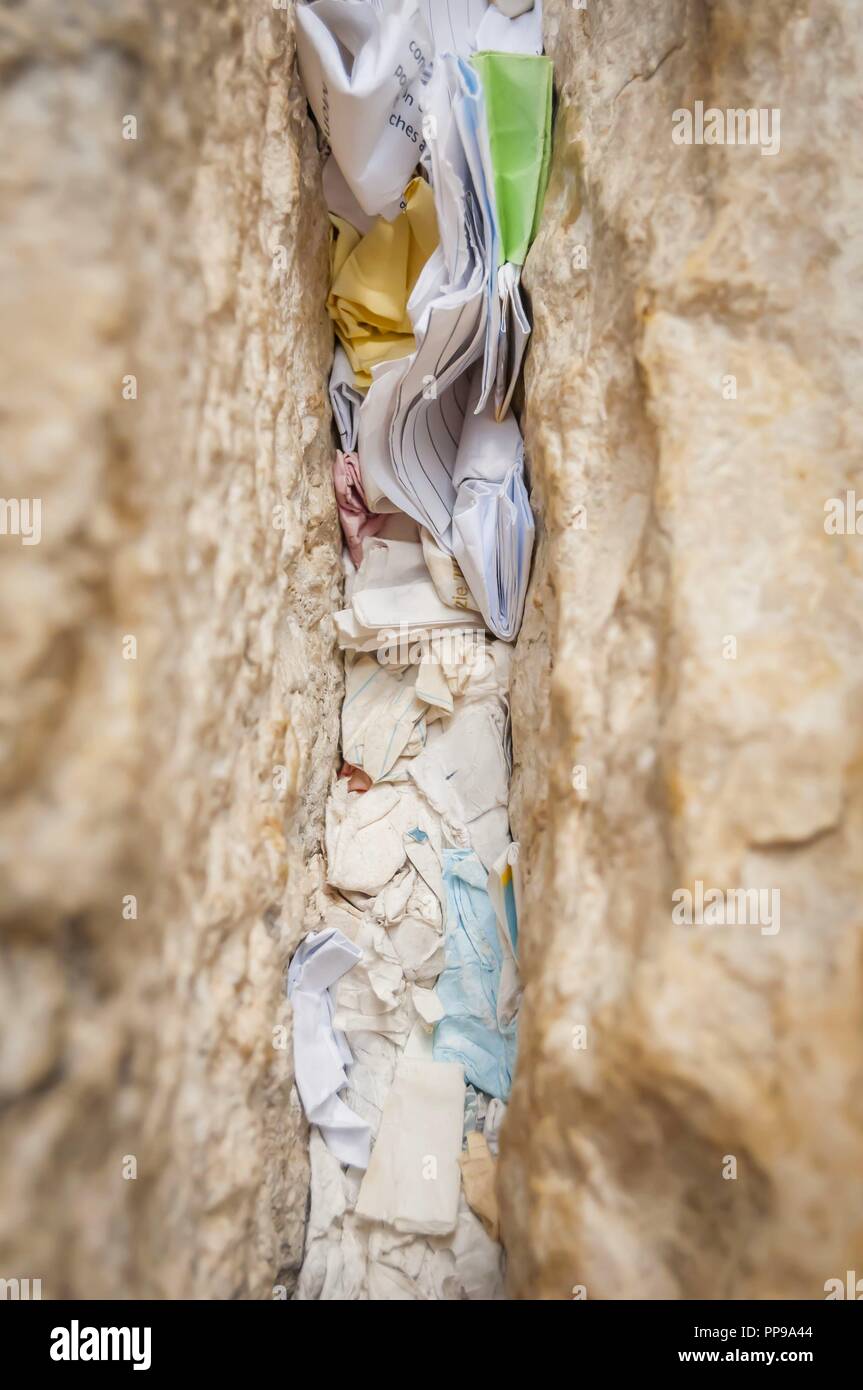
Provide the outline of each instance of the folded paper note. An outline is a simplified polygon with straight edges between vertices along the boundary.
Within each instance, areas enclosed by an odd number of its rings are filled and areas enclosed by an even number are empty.
[[[457,491],[452,520],[451,548],[489,628],[500,638],[512,642],[521,626],[535,530],[524,477],[522,438],[512,410],[499,422],[488,405],[480,415],[470,409],[478,394],[478,382],[475,378],[465,415],[452,481]]]
[[[523,0],[496,0],[489,7],[478,27],[476,38],[476,50],[533,54],[539,55],[543,52],[542,29],[542,0],[538,0],[532,5]]]
[[[435,1026],[434,1055],[437,1060],[462,1063],[466,1080],[489,1095],[506,1100],[509,1094],[516,1051],[517,1025],[514,1019],[503,1027],[499,1017],[498,1004],[503,956],[494,909],[486,888],[487,874],[474,853],[461,850],[444,850],[444,880],[447,896],[446,966],[436,988],[446,1016]]]
[[[363,0],[317,0],[312,4],[296,6],[297,50],[300,73],[310,105],[350,189],[366,215],[397,216],[403,191],[423,151],[421,93],[430,69],[431,44],[417,0],[378,0],[374,5]]]
[[[495,200],[500,229],[503,261],[522,265],[538,227],[548,176],[551,146],[552,64],[549,58],[526,55],[487,52],[476,54],[471,60],[481,79],[494,179]]]
[[[363,1219],[381,1221],[401,1232],[443,1236],[454,1229],[458,1214],[460,1183],[459,1155],[461,1150],[464,1097],[464,1078],[461,1066],[405,1055],[400,1060],[393,1084],[387,1097],[375,1146],[357,1201],[356,1214]]]
[[[342,451],[347,454],[356,451],[359,422],[359,413],[363,398],[363,392],[356,387],[354,373],[344,349],[337,343],[335,348],[334,359],[329,384],[329,393],[335,425],[339,435]]]
[[[506,17],[511,20],[520,16],[533,9],[533,0],[492,0],[497,8]]]
[[[332,257],[332,284],[326,305],[355,376],[355,386],[366,387],[371,383],[370,369],[376,364],[405,356],[414,349],[413,329],[406,306],[421,271],[438,242],[433,196],[427,183],[419,177],[411,181],[404,193],[404,211],[390,223],[380,217],[365,236],[340,218],[330,215],[335,230]]]
[[[343,1163],[362,1168],[368,1163],[371,1136],[369,1126],[340,1099],[338,1093],[347,1083],[347,1066],[352,1062],[352,1054],[343,1033],[333,1026],[335,1007],[333,988],[339,979],[361,959],[363,953],[336,928],[308,934],[295,953],[288,971],[288,994],[293,1006],[294,1024],[294,1061],[297,1086],[308,1121],[318,1125],[328,1148]]]
[[[417,692],[417,667],[399,668],[382,666],[375,655],[358,654],[346,658],[346,696],[342,708],[342,748],[344,756],[352,765],[362,768],[375,783],[383,780],[392,769],[399,757],[420,753],[425,745],[427,704]]]
[[[441,629],[452,629],[467,632],[483,625],[477,612],[453,608],[442,602],[431,580],[419,542],[390,540],[375,536],[365,542],[363,563],[355,578],[348,607],[334,614],[340,647],[364,651],[383,651],[385,660],[404,664],[411,656],[386,655],[403,640],[406,644],[413,634]]]
[[[489,0],[460,0],[456,3],[443,3],[439,0],[420,0],[421,8],[430,37],[435,58],[446,53],[467,57],[477,50],[477,33],[489,7]]]

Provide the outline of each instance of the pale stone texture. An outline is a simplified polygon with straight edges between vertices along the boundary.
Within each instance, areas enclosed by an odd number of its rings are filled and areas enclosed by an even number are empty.
[[[526,992],[513,1110],[504,1132],[501,1200],[513,1297],[668,1297],[823,1296],[824,1280],[863,1268],[863,1057],[860,1040],[860,539],[824,534],[824,501],[857,486],[860,383],[860,8],[847,4],[588,0],[585,8],[546,0],[546,32],[559,94],[554,165],[543,228],[526,270],[536,327],[526,373],[526,440],[541,539],[515,676],[513,825],[523,842],[528,908],[521,935]],[[0,20],[0,105],[4,125],[0,496],[43,498],[41,544],[0,535],[0,1012],[0,1278],[42,1278],[44,1296],[271,1297],[274,1283],[292,1287],[301,1252],[307,1183],[306,1132],[291,1085],[290,1051],[271,1046],[285,1013],[283,971],[321,877],[321,817],[336,747],[341,678],[329,615],[339,602],[338,535],[329,477],[326,227],[311,127],[293,77],[292,16],[262,0],[182,5],[121,0],[81,8],[28,0]],[[696,101],[781,107],[781,153],[672,145],[671,113]],[[672,927],[670,893],[701,878],[708,886],[780,888],[781,931]],[[121,140],[123,116],[138,116],[138,140]],[[138,637],[137,661],[123,661],[123,635]],[[127,373],[138,376],[138,400],[120,397]],[[137,1180],[123,1181],[124,1154],[138,1158]],[[138,896],[137,921],[121,916],[126,894]],[[725,1155],[737,1157],[737,1180],[721,1178]]]
[[[336,751],[342,673],[329,614],[340,604],[339,539],[330,477],[331,439],[325,387],[332,340],[326,316],[327,250],[318,157],[293,70],[293,16],[263,0],[183,6],[121,3],[69,8],[34,2],[7,12],[0,27],[4,168],[1,496],[43,498],[41,544],[0,535],[3,667],[0,679],[2,1108],[0,1278],[41,1278],[43,1296],[272,1297],[274,1284],[291,1289],[300,1260],[307,1191],[306,1131],[292,1084],[290,1050],[273,1030],[288,1022],[283,973],[321,872],[322,809]],[[137,920],[123,920],[123,897],[137,896]],[[122,399],[125,375],[137,376],[137,399]],[[123,637],[137,637],[137,659],[124,661]],[[137,1179],[124,1181],[124,1155],[137,1159]],[[128,115],[137,118],[137,140],[121,138]]]
[[[861,145],[853,136],[860,99],[863,12],[836,0],[811,8],[779,0],[586,4],[585,10],[546,0],[546,34],[559,88],[554,165],[543,227],[526,269],[536,325],[526,375],[526,442],[541,525],[538,557],[515,669],[513,830],[522,837],[528,908],[521,936],[526,989],[514,1099],[503,1138],[503,1230],[513,1297],[569,1298],[580,1284],[591,1298],[824,1298],[824,1281],[863,1267],[863,1050],[861,1046],[861,538],[825,535],[824,502],[860,485]],[[781,107],[781,152],[672,144],[672,111],[705,104]],[[700,879],[712,886],[780,889],[781,929],[673,927],[670,894]],[[725,1155],[737,1158],[737,1180],[722,1179]],[[722,394],[726,376],[736,376],[736,400]]]

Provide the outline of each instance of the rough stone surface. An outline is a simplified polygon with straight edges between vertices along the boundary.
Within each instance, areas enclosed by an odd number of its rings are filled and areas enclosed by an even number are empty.
[[[528,910],[521,934],[526,991],[513,1109],[503,1136],[501,1210],[513,1297],[771,1297],[823,1297],[824,1280],[863,1268],[861,981],[861,567],[857,537],[825,534],[824,502],[857,487],[860,400],[860,11],[846,3],[546,0],[546,33],[559,95],[554,164],[544,224],[526,271],[536,327],[526,372],[524,425],[541,538],[515,678],[513,827],[523,840]],[[3,170],[0,496],[43,499],[41,544],[0,535],[0,1278],[42,1278],[44,1296],[270,1297],[276,1283],[291,1288],[300,1258],[307,1183],[306,1142],[287,1051],[271,1045],[285,1014],[282,974],[320,875],[321,817],[336,745],[341,676],[328,616],[338,604],[338,535],[329,477],[325,228],[311,128],[292,78],[292,16],[264,0],[64,6],[27,0],[0,19]],[[671,112],[695,102],[781,108],[781,151],[672,145]],[[781,929],[674,927],[670,894],[700,878],[707,886],[779,888]],[[137,141],[121,139],[125,116],[138,117]]]
[[[863,1247],[861,1039],[861,540],[824,534],[824,501],[859,486],[860,356],[860,145],[846,138],[861,82],[861,12],[834,0],[817,7],[733,0],[570,5],[546,0],[546,34],[559,88],[554,166],[542,232],[527,265],[536,328],[526,374],[526,440],[542,537],[515,669],[513,822],[525,848],[528,911],[521,938],[527,985],[513,1104],[503,1136],[503,1230],[514,1297],[569,1298],[583,1285],[589,1298],[824,1298],[824,1281],[859,1267]],[[781,151],[672,144],[672,112],[700,100],[716,106],[781,108]],[[755,926],[672,926],[672,891],[704,885],[780,889],[781,930],[770,936]],[[737,1180],[722,1178],[727,1155],[737,1159]]]
[[[301,1253],[307,1186],[306,1134],[277,1027],[287,1022],[283,972],[320,873],[322,810],[336,749],[341,670],[328,616],[339,603],[339,540],[330,477],[326,221],[319,190],[319,160],[293,71],[292,15],[263,0],[188,6],[133,3],[63,8],[35,1],[7,12],[0,27],[4,168],[2,391],[2,496],[43,499],[41,544],[0,535],[3,667],[0,688],[1,1126],[0,1277],[42,1279],[42,1296],[272,1297],[274,1284],[292,1285]],[[125,117],[137,117],[137,140],[123,140]],[[137,897],[137,919],[123,920],[126,895]],[[124,377],[137,377],[137,398],[123,399]]]

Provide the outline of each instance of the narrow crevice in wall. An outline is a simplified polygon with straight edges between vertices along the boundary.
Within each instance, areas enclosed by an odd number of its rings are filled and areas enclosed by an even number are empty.
[[[515,1086],[502,1138],[498,1188],[509,1297],[523,1299],[815,1298],[859,1265],[860,1193],[860,585],[856,541],[860,249],[855,234],[862,167],[855,130],[862,44],[858,6],[738,0],[544,0],[544,31],[557,97],[553,163],[542,226],[523,273],[534,319],[520,410],[537,531],[532,580],[513,665],[511,827],[521,844],[523,1001]],[[331,620],[344,603],[327,384],[334,342],[324,308],[330,271],[320,155],[295,71],[294,10],[263,0],[122,0],[91,8],[30,0],[7,8],[0,44],[0,108],[5,129],[0,497],[41,503],[39,543],[0,535],[0,1012],[0,1279],[41,1279],[43,1298],[294,1298],[319,1214],[309,1210],[309,1132],[296,1091],[285,975],[293,953],[326,911],[325,807],[338,757],[344,671]],[[673,899],[700,886],[781,894],[781,921],[707,929],[674,922]],[[782,113],[781,148],[675,141],[675,116],[696,106]],[[313,1261],[302,1272],[305,1290],[324,1287]]]
[[[509,833],[511,645],[521,624],[535,530],[524,481],[524,443],[511,404],[530,331],[521,296],[521,269],[541,213],[551,147],[552,70],[542,50],[539,8],[514,19],[483,3],[450,11],[432,6],[307,7],[296,13],[299,71],[320,133],[324,189],[332,218],[331,284],[326,303],[338,341],[329,387],[339,444],[332,470],[345,538],[345,600],[334,620],[346,658],[340,772],[330,790],[326,815],[326,891],[289,971],[298,1088],[310,1121],[311,1206],[298,1299],[491,1299],[505,1296],[496,1189],[497,1153],[517,1048],[519,848]]]

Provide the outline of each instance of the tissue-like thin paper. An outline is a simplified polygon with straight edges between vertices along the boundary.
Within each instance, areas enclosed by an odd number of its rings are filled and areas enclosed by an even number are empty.
[[[516,1051],[517,1028],[514,1019],[502,1027],[497,1013],[503,956],[493,907],[486,888],[487,874],[474,853],[462,850],[445,850],[443,857],[447,904],[446,967],[438,982],[437,993],[447,1015],[435,1028],[434,1058],[463,1064],[466,1080],[493,1097],[508,1099]]]

